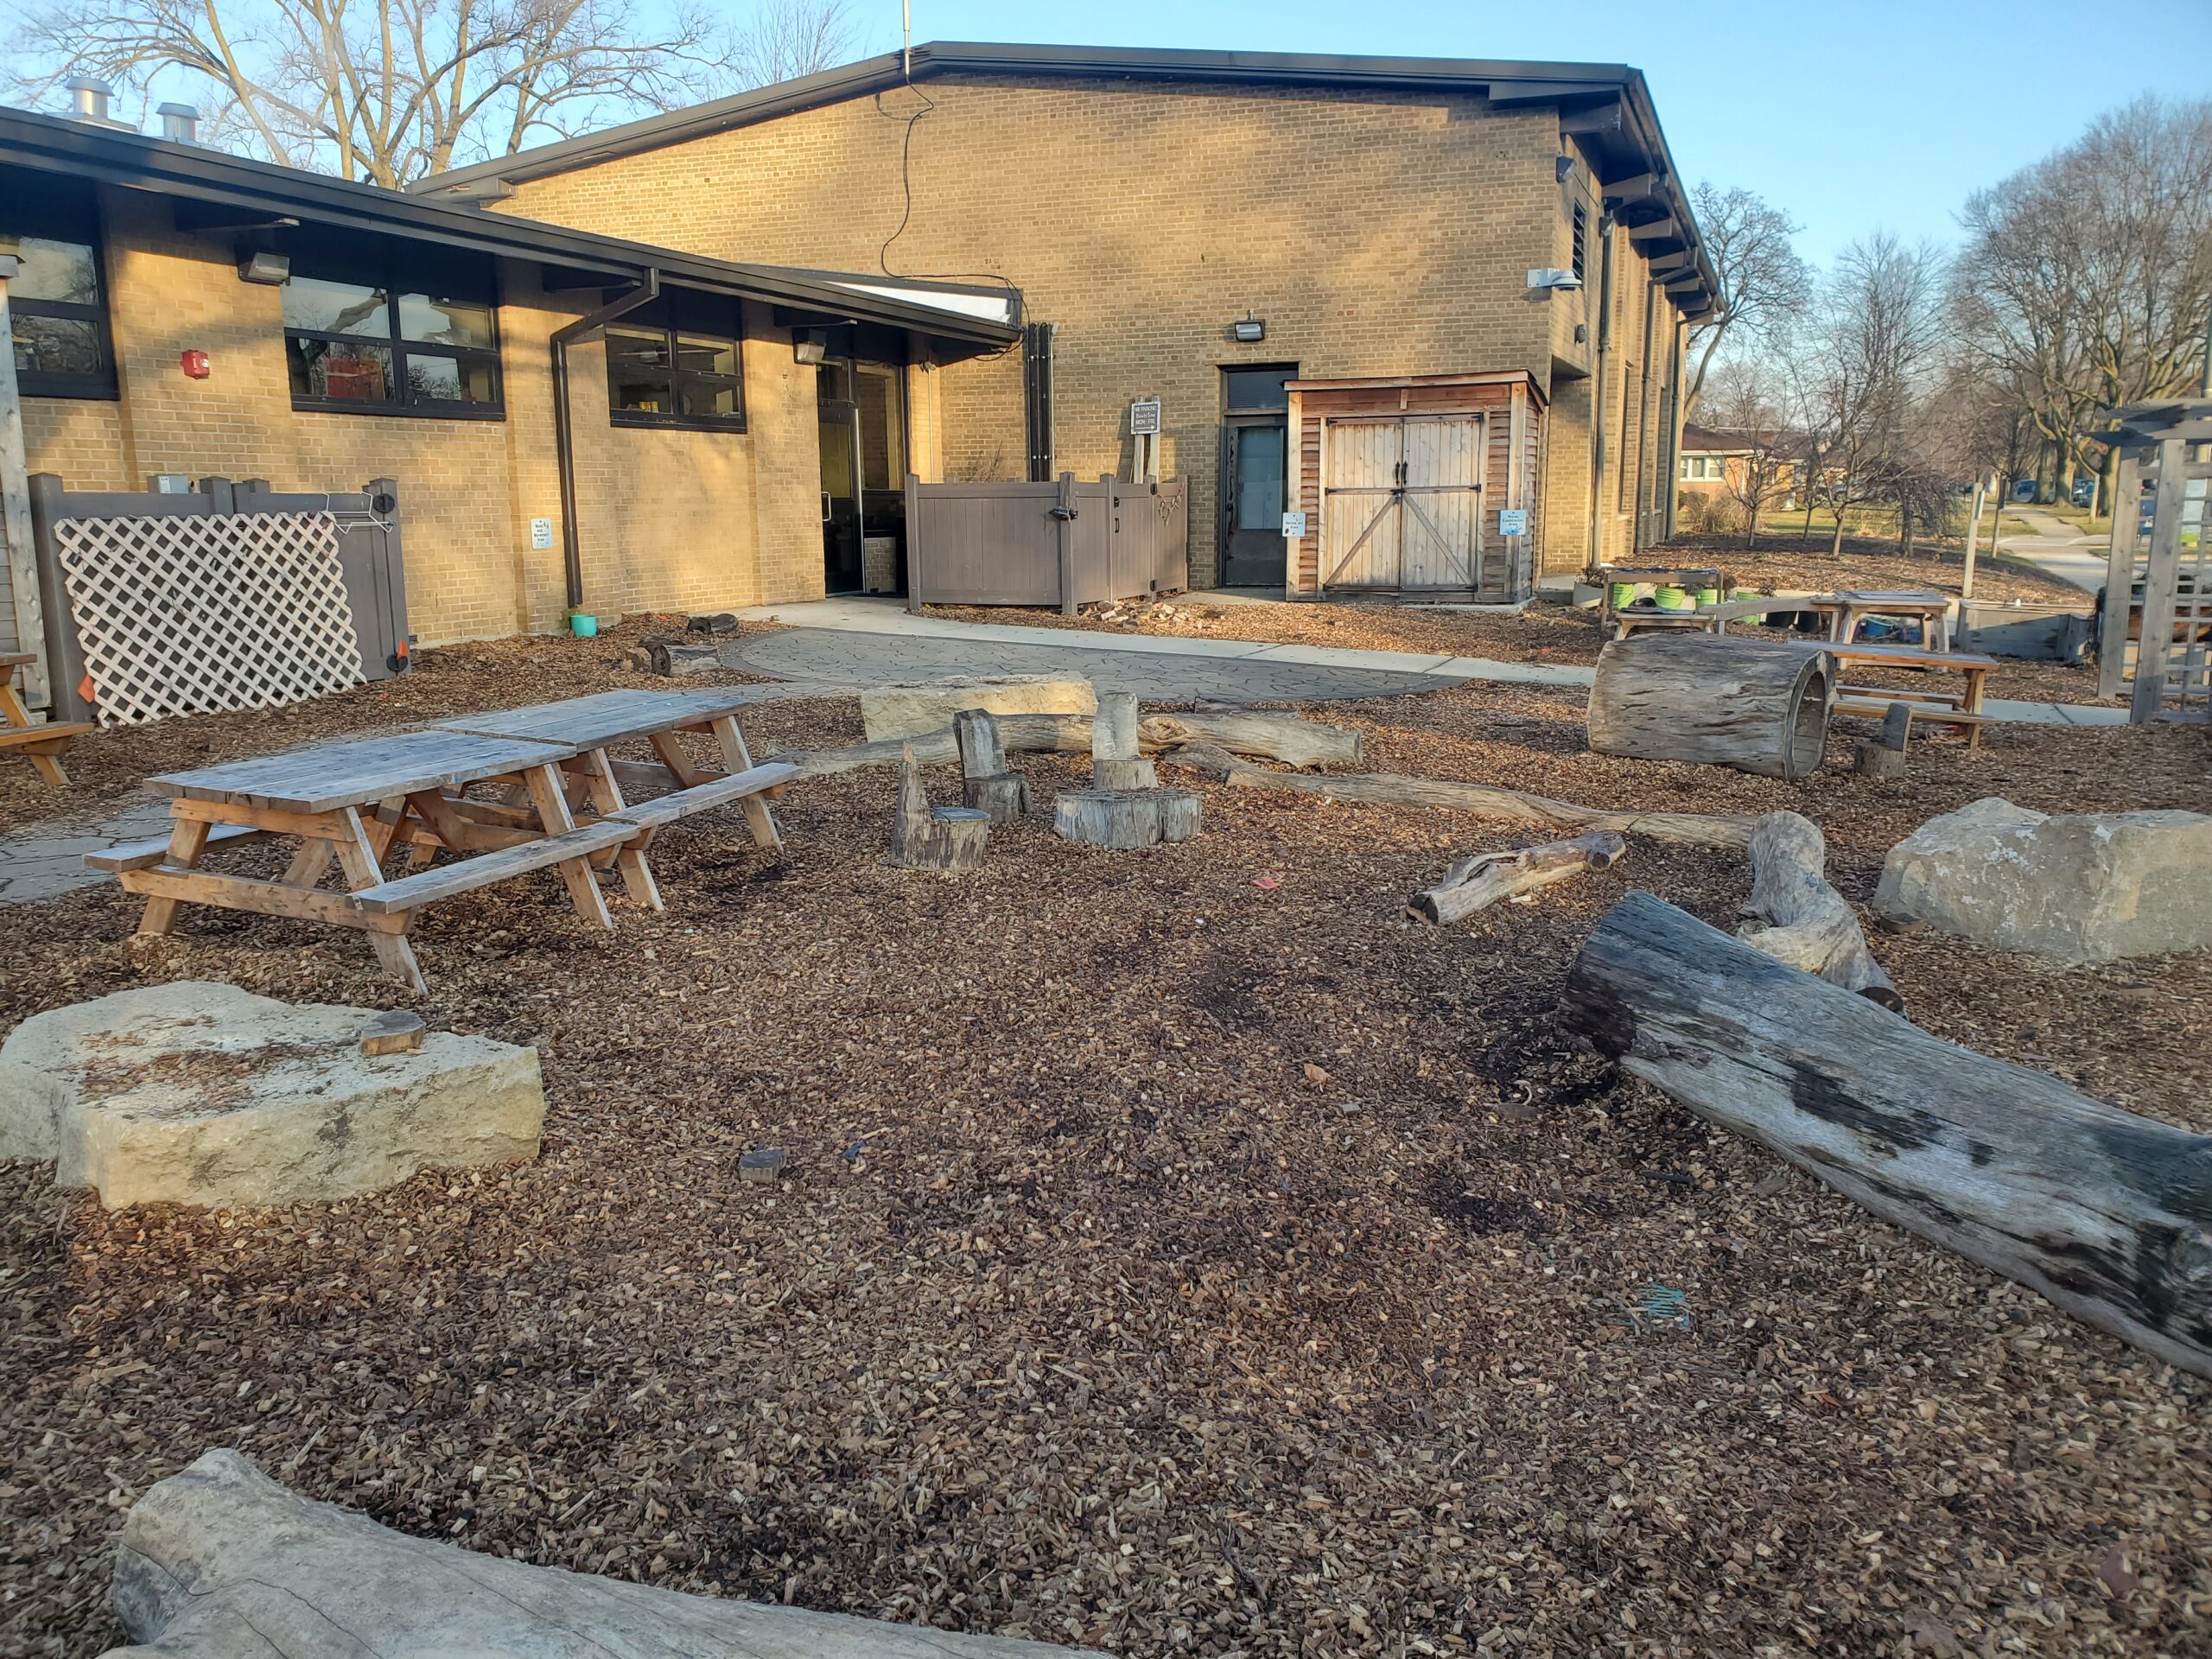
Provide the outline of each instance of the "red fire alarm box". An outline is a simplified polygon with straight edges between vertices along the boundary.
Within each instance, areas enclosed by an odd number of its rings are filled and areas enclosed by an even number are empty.
[[[180,361],[182,371],[187,377],[197,379],[205,379],[210,376],[212,370],[210,354],[205,350],[188,349],[181,352]]]

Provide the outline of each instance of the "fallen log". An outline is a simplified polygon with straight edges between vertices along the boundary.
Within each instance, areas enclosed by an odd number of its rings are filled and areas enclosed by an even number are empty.
[[[1821,829],[1797,813],[1779,810],[1762,816],[1754,826],[1749,849],[1754,882],[1741,912],[1751,919],[1738,927],[1737,935],[1758,950],[1903,1014],[1904,1000],[1872,955],[1854,912],[1825,877],[1825,842]]]
[[[507,1559],[388,1529],[364,1515],[289,1492],[235,1450],[219,1449],[155,1484],[130,1508],[114,1554],[113,1608],[141,1659],[238,1659],[238,1656],[500,1656],[502,1659],[575,1659],[575,1656],[834,1656],[836,1659],[1076,1659],[1074,1649],[672,1590]]]
[[[1700,633],[1645,634],[1607,644],[1599,653],[1586,709],[1587,741],[1594,752],[1630,757],[1717,764],[1794,781],[1817,771],[1823,758],[1834,694],[1834,659],[1815,646]]]
[[[1705,1119],[1751,1137],[1882,1217],[2031,1288],[2082,1319],[2185,1370],[2212,1376],[2212,1140],[2097,1103],[2048,1075],[1944,1043],[1872,1002],[1774,959],[1645,893],[1635,893],[1609,911],[1570,968],[1560,1013],[1565,1028]]]
[[[1357,766],[1363,752],[1359,733],[1284,715],[1205,712],[1146,717],[1137,725],[1140,750],[1154,754],[1198,740],[1239,753],[1298,766]],[[951,727],[913,737],[884,739],[838,749],[783,752],[772,758],[798,766],[800,777],[817,777],[899,764],[904,749],[912,747],[919,765],[951,765],[959,756]],[[1026,714],[995,715],[998,734],[1007,753],[1091,753],[1093,721],[1082,715]]]
[[[1439,925],[1453,923],[1505,899],[1560,881],[1587,870],[1605,870],[1624,855],[1626,842],[1617,830],[1600,830],[1527,849],[1479,854],[1455,864],[1438,884],[1414,896],[1407,906],[1409,916]]]
[[[1738,849],[1747,848],[1755,820],[1750,816],[1625,811],[1590,808],[1497,786],[1384,773],[1335,777],[1279,772],[1244,764],[1217,747],[1199,743],[1169,752],[1162,758],[1237,787],[1281,790],[1359,804],[1442,809],[1524,823],[1609,830],[1687,844]]]

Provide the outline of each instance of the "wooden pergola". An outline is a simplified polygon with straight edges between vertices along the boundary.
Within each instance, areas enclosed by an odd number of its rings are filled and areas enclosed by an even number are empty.
[[[2212,400],[2174,400],[2129,405],[2107,411],[2094,436],[2120,452],[2108,569],[2099,636],[2099,696],[2110,698],[2129,687],[2133,723],[2161,720],[2212,721],[2212,549],[2206,539],[2212,518]]]

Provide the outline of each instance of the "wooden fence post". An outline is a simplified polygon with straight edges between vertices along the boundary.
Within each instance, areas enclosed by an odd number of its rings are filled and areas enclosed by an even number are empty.
[[[2180,439],[2168,438],[2160,442],[2156,497],[2130,716],[2132,723],[2156,721],[2161,713],[2167,681],[2166,660],[2173,645],[2174,613],[2177,594],[2187,446]],[[2131,582],[2122,581],[2121,599],[2124,616]]]

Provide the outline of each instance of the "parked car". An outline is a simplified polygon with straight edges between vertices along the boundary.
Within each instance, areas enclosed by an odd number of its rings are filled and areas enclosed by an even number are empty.
[[[2037,498],[2038,486],[2037,479],[2031,477],[2017,480],[2012,486],[2011,498],[2015,503],[2033,503]]]
[[[2081,508],[2089,508],[2094,503],[2099,480],[2094,476],[2076,478],[2073,484],[2069,497],[2072,505]]]

